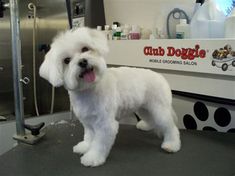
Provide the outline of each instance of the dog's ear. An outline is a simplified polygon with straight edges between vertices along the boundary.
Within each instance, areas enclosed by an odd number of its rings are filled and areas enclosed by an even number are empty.
[[[62,64],[60,60],[56,58],[55,54],[52,49],[46,54],[44,61],[40,67],[39,72],[40,76],[47,80],[55,87],[57,87],[62,86],[64,81],[63,81]]]
[[[103,32],[101,31],[99,31],[95,29],[90,29],[90,34],[92,38],[93,48],[97,51],[103,56],[105,56],[108,52],[109,50],[107,38]]]

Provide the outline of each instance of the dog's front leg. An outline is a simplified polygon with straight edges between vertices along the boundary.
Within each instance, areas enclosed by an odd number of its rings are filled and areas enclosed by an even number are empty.
[[[73,151],[74,153],[85,154],[89,149],[93,139],[94,135],[94,133],[92,127],[88,125],[83,124],[84,130],[84,137],[83,141],[79,142],[78,144],[73,147]]]
[[[106,117],[101,120],[98,118],[97,122],[95,123],[93,127],[94,131],[94,137],[89,150],[88,152],[84,154],[81,158],[81,163],[86,166],[90,166],[93,167],[101,165],[104,163],[108,155],[115,140],[116,134],[117,134],[119,125],[117,121],[113,118],[111,121],[110,117]]]

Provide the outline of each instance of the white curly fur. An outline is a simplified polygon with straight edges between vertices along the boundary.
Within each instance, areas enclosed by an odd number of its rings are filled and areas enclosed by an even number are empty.
[[[104,163],[110,151],[115,139],[119,126],[118,120],[122,117],[122,112],[137,112],[143,119],[137,124],[137,128],[143,130],[149,130],[153,129],[157,130],[158,134],[164,138],[161,147],[168,152],[177,152],[181,146],[179,131],[175,123],[174,118],[175,114],[172,108],[172,96],[170,88],[163,76],[155,72],[145,69],[124,67],[116,68],[107,68],[104,58],[108,50],[108,45],[105,37],[102,32],[84,27],[62,33],[55,38],[51,46],[50,50],[47,54],[40,68],[40,75],[47,80],[54,86],[64,86],[68,91],[70,99],[74,112],[84,127],[84,140],[73,147],[75,153],[84,154],[81,158],[81,163],[86,166],[98,166]],[[86,75],[91,79],[87,79],[80,74],[85,71],[79,64],[84,57],[87,61],[87,67],[92,68],[91,74]],[[70,63],[64,63],[64,59],[70,57]],[[84,52],[83,47],[88,48]]]

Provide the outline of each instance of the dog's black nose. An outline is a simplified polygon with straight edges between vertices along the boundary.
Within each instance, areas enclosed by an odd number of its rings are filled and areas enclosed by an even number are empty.
[[[86,58],[85,60],[84,58],[80,60],[78,64],[81,68],[86,68],[88,66],[88,62]]]

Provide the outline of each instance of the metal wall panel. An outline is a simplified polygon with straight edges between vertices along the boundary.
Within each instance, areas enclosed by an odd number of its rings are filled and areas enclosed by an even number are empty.
[[[33,36],[33,12],[28,9],[28,4],[32,2],[37,6],[37,20],[36,24],[37,28],[36,35],[36,62],[37,84],[37,89],[38,105],[40,114],[46,114],[50,112],[51,96],[51,86],[44,80],[38,76],[38,69],[44,58],[45,53],[39,51],[39,47],[43,44],[50,44],[54,36],[59,32],[69,28],[65,0],[26,0],[22,1],[19,1],[20,25],[21,31],[22,53],[22,65],[23,63],[22,75],[30,78],[31,82],[23,87],[25,114],[28,116],[34,116],[35,114],[33,92],[33,53],[32,48]],[[10,17],[9,10],[6,10],[4,14],[4,18],[0,18],[0,114],[9,117],[14,115],[14,102],[12,72],[11,50]],[[69,102],[67,93],[62,87],[55,90],[55,112],[67,110],[69,109]]]

